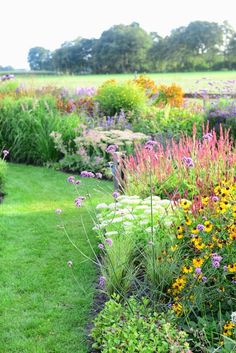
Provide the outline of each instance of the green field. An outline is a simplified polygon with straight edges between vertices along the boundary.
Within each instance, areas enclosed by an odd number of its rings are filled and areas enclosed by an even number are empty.
[[[92,252],[84,234],[82,218],[92,244],[96,245],[96,239],[91,229],[92,225],[91,218],[86,207],[76,208],[74,204],[75,192],[73,187],[66,181],[68,175],[49,169],[38,167],[9,164],[6,188],[7,195],[0,207],[0,299],[0,353],[87,353],[87,324],[92,321],[90,315],[96,278],[96,270],[94,265],[83,257],[70,243],[60,226],[62,219],[71,238],[82,251],[91,256]],[[107,197],[97,189],[96,180],[84,179],[79,188],[82,196],[90,189],[94,205]],[[112,183],[101,181],[100,185],[110,193],[112,189]],[[55,208],[62,208],[64,212],[60,215],[55,214]],[[69,260],[73,261],[73,267],[69,268],[66,264]]]
[[[49,85],[60,87],[65,87],[71,89],[75,89],[76,87],[80,87],[93,86],[97,87],[106,80],[111,79],[115,79],[121,82],[135,77],[135,74],[109,74],[105,75],[81,75],[77,76],[73,75],[69,76],[30,75],[26,76],[22,75],[17,78],[20,83],[24,83],[28,86],[33,87],[40,87],[44,86]],[[236,71],[225,71],[223,72],[219,71],[217,72],[202,72],[180,73],[164,73],[146,74],[150,77],[158,84],[164,83],[165,84],[169,84],[174,82],[182,86],[186,92],[189,91],[191,92],[197,89],[202,89],[210,87],[208,83],[210,81],[219,81],[236,80]],[[202,82],[196,83],[199,79]],[[236,83],[235,85],[235,91],[236,89]]]

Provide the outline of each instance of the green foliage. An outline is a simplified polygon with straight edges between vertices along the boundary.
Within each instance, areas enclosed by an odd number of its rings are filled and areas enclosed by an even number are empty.
[[[132,82],[120,83],[109,82],[103,85],[99,88],[98,93],[95,99],[99,102],[102,112],[106,115],[112,116],[119,113],[122,109],[125,112],[129,112],[131,111],[135,113],[139,113],[144,109],[147,99],[145,95],[145,91]]]
[[[57,110],[54,97],[44,97],[40,99],[24,97],[17,99],[11,97],[7,97],[1,100],[0,105],[0,123],[1,127],[0,136],[0,144],[10,150],[10,158],[12,161],[29,163],[40,165],[49,162],[58,160],[60,155],[56,150],[52,139],[49,134],[54,131],[58,131],[65,135],[65,139],[69,139],[74,132],[74,128],[78,125],[79,118],[74,116],[66,116],[62,117]]]
[[[14,91],[16,90],[18,86],[18,82],[14,80],[10,80],[10,81],[1,82],[0,80],[0,96],[3,95],[8,94],[12,92],[16,92]]]
[[[134,131],[141,131],[147,134],[154,134],[158,140],[164,144],[168,140],[172,138],[179,140],[183,133],[191,137],[193,130],[193,126],[195,126],[197,131],[197,136],[201,137],[200,136],[202,131],[202,126],[204,122],[204,113],[200,110],[195,109],[190,107],[182,108],[172,108],[168,105],[163,109],[152,107],[147,109],[139,114],[134,115],[132,124]]]
[[[30,67],[31,70],[39,71],[40,70],[52,70],[53,66],[52,65],[52,53],[48,50],[42,47],[34,47],[29,50],[28,56],[28,60]]]
[[[187,341],[186,343],[187,336],[186,332],[178,330],[171,312],[164,316],[153,311],[149,308],[147,299],[143,298],[141,302],[136,301],[134,298],[130,298],[125,304],[121,304],[119,296],[116,296],[106,303],[104,308],[95,320],[95,324],[91,335],[95,342],[92,346],[104,353],[157,353],[155,352],[164,353],[187,353],[189,348]]]
[[[173,29],[168,36],[162,37],[155,32],[148,33],[135,22],[129,25],[115,25],[104,31],[99,39],[88,39],[79,37],[74,40],[64,42],[61,46],[53,52],[41,47],[35,47],[30,49],[28,59],[31,69],[40,70],[44,69],[67,73],[100,73],[155,72],[200,71],[213,70],[232,69],[236,67],[235,58],[235,30],[226,22],[219,24],[214,22],[200,21],[194,21],[187,26],[183,26]]]

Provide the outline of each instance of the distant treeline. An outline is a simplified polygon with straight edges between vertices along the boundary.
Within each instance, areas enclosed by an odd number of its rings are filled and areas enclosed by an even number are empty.
[[[116,25],[103,32],[99,39],[88,39],[80,37],[74,40],[63,43],[61,47],[52,52],[42,47],[34,47],[29,50],[28,61],[31,69],[36,71],[43,70],[55,71],[63,73],[114,73],[147,72],[174,72],[185,71],[230,70],[236,69],[236,33],[230,24],[227,22],[220,24],[214,22],[200,21],[195,21],[184,27],[180,27],[171,31],[170,36],[162,37],[155,32],[148,33],[140,27],[138,23],[133,23],[129,25]]]

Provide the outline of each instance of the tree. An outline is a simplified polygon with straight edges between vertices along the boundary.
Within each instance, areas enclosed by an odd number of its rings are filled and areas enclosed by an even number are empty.
[[[91,73],[93,65],[93,55],[94,47],[96,40],[94,39],[90,39],[78,38],[75,40],[70,42],[66,42],[62,44],[61,48],[57,49],[53,54],[53,63],[55,67],[58,71],[70,73]]]
[[[28,55],[28,60],[30,67],[31,70],[39,71],[42,70],[51,70],[53,69],[52,62],[52,53],[48,50],[42,47],[34,47],[30,49]]]
[[[94,63],[96,72],[109,73],[114,73],[144,71],[148,69],[148,51],[152,44],[151,36],[146,32],[136,23],[132,23],[131,25],[117,25],[102,33],[100,38],[95,45],[95,63]]]

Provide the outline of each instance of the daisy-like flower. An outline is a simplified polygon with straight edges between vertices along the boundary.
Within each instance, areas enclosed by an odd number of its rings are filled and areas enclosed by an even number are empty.
[[[204,231],[207,232],[211,232],[213,228],[213,224],[209,221],[205,221],[204,224],[205,228]]]
[[[188,265],[189,266],[184,266],[182,270],[183,273],[192,273],[193,271],[193,267]]]
[[[200,258],[194,258],[192,261],[193,265],[195,268],[200,267],[203,265],[204,261],[204,259]]]

